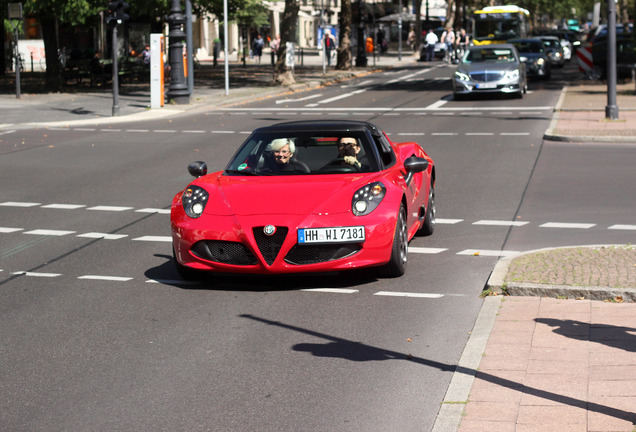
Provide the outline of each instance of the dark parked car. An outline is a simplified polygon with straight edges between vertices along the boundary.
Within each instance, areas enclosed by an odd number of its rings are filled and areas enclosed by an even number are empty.
[[[632,33],[616,33],[616,52],[617,74],[620,77],[627,77],[631,76],[631,69],[636,62],[636,48]],[[592,47],[593,66],[595,71],[601,79],[605,79],[607,70],[607,31],[595,37]]]
[[[542,40],[537,38],[520,38],[507,41],[514,45],[518,52],[521,60],[526,64],[526,71],[528,78],[536,78],[549,79],[551,75],[551,65],[546,48]]]
[[[558,37],[552,36],[539,36],[538,38],[542,40],[547,50],[548,55],[552,67],[562,68],[565,64],[565,55],[563,47]]]

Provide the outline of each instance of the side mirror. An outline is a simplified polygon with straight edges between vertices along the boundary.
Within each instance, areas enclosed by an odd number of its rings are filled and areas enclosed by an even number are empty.
[[[408,175],[405,178],[406,183],[408,184],[412,181],[413,174],[424,171],[428,168],[429,164],[428,160],[426,159],[414,156],[411,156],[405,160],[404,166]]]
[[[188,166],[188,171],[193,177],[197,178],[203,176],[207,174],[207,165],[205,162],[201,161],[193,161],[195,162],[191,162]]]

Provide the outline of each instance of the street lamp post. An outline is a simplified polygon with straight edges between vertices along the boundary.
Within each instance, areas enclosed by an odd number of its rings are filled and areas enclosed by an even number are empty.
[[[180,4],[180,0],[171,0],[171,4],[170,15],[168,16],[169,30],[169,53],[170,75],[170,83],[167,94],[168,100],[177,104],[188,104],[190,100],[190,94],[185,76],[184,67],[183,51],[186,35],[183,30],[183,25],[186,21],[186,17],[182,12]]]
[[[617,82],[616,47],[616,0],[608,0],[608,24],[607,47],[607,84],[608,90],[607,94],[606,119],[611,120],[618,120],[618,111],[616,89]]]

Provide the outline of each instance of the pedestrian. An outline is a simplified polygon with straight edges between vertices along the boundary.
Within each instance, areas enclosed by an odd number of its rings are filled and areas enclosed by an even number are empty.
[[[447,27],[442,35],[441,40],[445,45],[445,62],[450,63],[452,59],[454,43],[455,43],[455,35],[452,27]]]
[[[334,48],[335,48],[335,42],[332,35],[331,34],[331,30],[327,29],[326,31],[325,29],[324,42],[324,46],[325,54],[327,62],[327,65],[330,65],[331,61],[331,53]]]
[[[257,63],[260,64],[261,62],[262,53],[264,45],[264,41],[259,33],[256,38],[253,42],[252,47],[253,54],[256,58]]]
[[[425,39],[426,42],[425,61],[433,61],[435,53],[435,45],[439,40],[436,34],[432,30],[427,32]]]
[[[270,42],[271,54],[271,62],[273,66],[278,58],[280,45],[280,43],[281,37],[278,33],[273,40]]]
[[[408,34],[407,41],[408,44],[415,53],[416,50],[415,44],[416,40],[416,35],[414,30],[411,26],[411,28]]]

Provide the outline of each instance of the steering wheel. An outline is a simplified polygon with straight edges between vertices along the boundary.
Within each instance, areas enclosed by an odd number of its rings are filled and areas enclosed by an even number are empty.
[[[343,173],[360,172],[360,168],[358,166],[347,164],[344,157],[339,157],[329,162],[326,166],[324,166],[321,170],[338,173]]]

